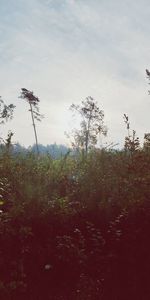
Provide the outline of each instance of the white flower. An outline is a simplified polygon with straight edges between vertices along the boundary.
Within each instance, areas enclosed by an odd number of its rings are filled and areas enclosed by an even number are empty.
[[[44,268],[46,269],[44,270],[49,270],[53,267],[49,264],[46,264]]]

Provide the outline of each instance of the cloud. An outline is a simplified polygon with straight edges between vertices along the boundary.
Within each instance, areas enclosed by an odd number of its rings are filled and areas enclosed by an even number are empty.
[[[149,21],[150,7],[147,0],[126,1],[112,0],[107,1],[101,0],[73,0],[33,0],[29,1],[21,0],[10,0],[9,2],[2,0],[0,18],[0,54],[1,72],[0,76],[1,88],[1,94],[7,102],[13,102],[17,105],[15,119],[2,130],[4,135],[11,126],[15,133],[14,138],[24,144],[28,145],[34,142],[27,104],[18,99],[21,87],[25,87],[34,91],[41,100],[40,104],[41,112],[45,114],[45,119],[38,126],[39,139],[41,143],[60,142],[65,142],[64,131],[66,131],[71,118],[69,114],[68,109],[72,102],[78,102],[89,95],[95,97],[103,107],[109,129],[109,138],[117,142],[123,143],[123,137],[125,133],[122,115],[128,113],[133,125],[142,138],[145,131],[149,131],[149,99],[147,95],[148,87],[144,69],[149,67],[150,56],[149,27]]]

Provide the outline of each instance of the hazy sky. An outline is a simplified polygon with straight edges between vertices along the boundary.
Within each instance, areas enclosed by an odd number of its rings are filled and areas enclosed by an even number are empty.
[[[27,146],[34,143],[32,124],[28,110],[28,104],[23,100],[18,98],[22,87],[32,90],[40,99],[40,110],[45,116],[44,120],[37,127],[40,143],[47,144],[55,142],[68,144],[64,131],[70,131],[74,124],[71,113],[68,109],[72,103],[78,103],[89,95],[97,100],[100,106],[105,112],[105,120],[108,127],[108,142],[120,143],[122,145],[126,131],[123,119],[123,113],[128,114],[131,122],[131,127],[136,130],[138,135],[143,138],[145,132],[150,132],[150,98],[147,91],[149,87],[144,70],[150,67],[150,2],[146,0],[39,0],[0,0],[0,94],[7,104],[13,102],[16,106],[14,121],[0,128],[0,135],[5,137],[10,128],[15,134],[13,140]]]

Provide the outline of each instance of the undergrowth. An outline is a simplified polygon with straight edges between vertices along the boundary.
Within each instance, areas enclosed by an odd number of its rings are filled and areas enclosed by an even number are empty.
[[[48,155],[38,157],[33,154],[12,156],[8,153],[1,154],[0,159],[0,300],[15,300],[19,299],[26,300],[80,300],[89,299],[116,300],[134,299],[145,300],[150,298],[150,286],[149,282],[150,268],[150,245],[149,241],[150,229],[150,151],[139,150],[135,151],[131,155],[130,151],[96,151],[90,152],[87,158],[66,156],[55,161]]]

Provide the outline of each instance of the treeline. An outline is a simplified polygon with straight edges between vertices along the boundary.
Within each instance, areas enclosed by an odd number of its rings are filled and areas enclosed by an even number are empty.
[[[58,159],[70,152],[70,148],[62,144],[57,144],[55,143],[53,144],[46,145],[38,144],[39,154],[42,155],[49,155],[54,159]],[[21,145],[18,143],[9,145],[9,149],[7,149],[7,145],[4,144],[4,143],[0,145],[0,154],[9,152],[9,154],[16,155],[20,154],[21,155],[26,155],[30,153],[37,153],[37,150],[36,145],[25,147]]]

